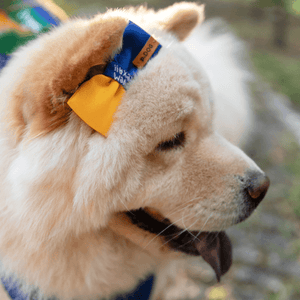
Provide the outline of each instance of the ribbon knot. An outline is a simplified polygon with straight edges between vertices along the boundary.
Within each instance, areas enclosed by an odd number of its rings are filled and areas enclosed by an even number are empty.
[[[82,85],[69,100],[68,104],[77,115],[86,123],[95,130],[105,136],[106,136],[113,121],[113,117],[118,107],[125,92],[127,83],[131,81],[140,69],[144,67],[148,61],[156,55],[162,46],[151,36],[130,20],[123,34],[123,44],[121,52],[115,55],[114,59],[106,67],[104,73],[100,75],[96,75]]]

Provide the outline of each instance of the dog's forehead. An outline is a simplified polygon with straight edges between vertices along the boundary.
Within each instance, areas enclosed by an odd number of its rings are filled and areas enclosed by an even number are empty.
[[[121,119],[123,124],[130,123],[134,126],[153,128],[154,123],[156,128],[163,128],[168,125],[176,123],[185,118],[193,112],[197,103],[202,102],[203,90],[201,84],[196,78],[186,62],[181,58],[183,50],[181,46],[176,44],[173,46],[163,46],[156,57],[150,60],[144,69],[140,70],[138,74],[130,84],[122,101],[118,114],[118,119]]]

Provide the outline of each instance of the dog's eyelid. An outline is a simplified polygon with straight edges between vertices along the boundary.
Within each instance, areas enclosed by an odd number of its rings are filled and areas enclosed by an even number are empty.
[[[162,142],[161,143],[157,145],[156,150],[161,151],[168,151],[174,149],[180,148],[184,146],[186,138],[185,135],[186,134],[182,131],[174,135],[174,136],[172,139]]]

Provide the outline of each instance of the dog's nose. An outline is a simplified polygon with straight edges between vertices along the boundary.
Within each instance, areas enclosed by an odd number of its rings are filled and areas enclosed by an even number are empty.
[[[247,181],[246,190],[246,191],[251,202],[256,206],[261,202],[266,194],[270,184],[270,181],[268,177],[263,173],[253,173],[250,175],[249,173]]]

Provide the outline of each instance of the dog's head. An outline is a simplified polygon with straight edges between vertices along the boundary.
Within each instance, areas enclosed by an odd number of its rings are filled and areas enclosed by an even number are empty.
[[[202,255],[214,268],[219,275],[225,273],[230,264],[230,244],[223,230],[246,219],[263,199],[269,184],[268,179],[252,160],[239,149],[228,142],[214,130],[214,108],[213,95],[208,81],[201,68],[180,43],[202,19],[202,8],[194,4],[179,4],[157,13],[141,8],[137,10],[112,11],[87,21],[75,20],[45,35],[18,53],[3,73],[2,99],[7,99],[8,124],[1,132],[9,140],[16,136],[15,145],[10,141],[12,163],[5,164],[7,175],[4,183],[12,188],[5,192],[16,203],[22,203],[21,219],[35,214],[40,216],[30,229],[37,232],[30,237],[43,238],[46,232],[53,238],[70,234],[76,234],[109,226],[114,230],[142,246],[146,246],[158,233],[168,249],[177,250],[194,255]],[[96,73],[103,72],[106,65],[122,47],[122,37],[129,18],[156,38],[162,46],[157,56],[148,63],[129,84],[106,137],[94,131],[72,111],[67,102],[81,84]],[[215,259],[208,250],[217,250]]]

